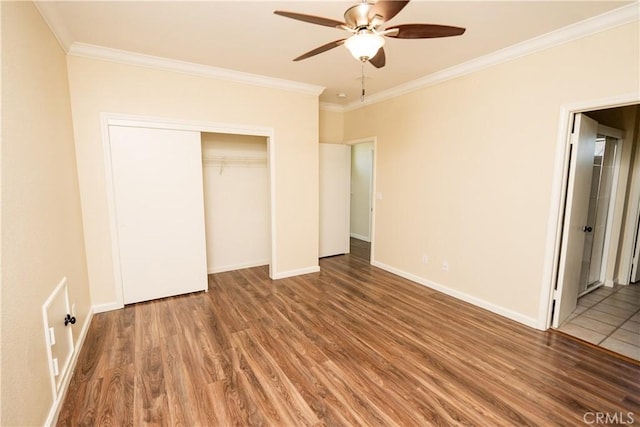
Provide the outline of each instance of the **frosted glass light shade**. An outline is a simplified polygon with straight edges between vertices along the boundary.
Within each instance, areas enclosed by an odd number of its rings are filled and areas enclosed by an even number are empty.
[[[384,37],[371,33],[361,32],[363,33],[356,34],[350,37],[345,41],[345,45],[352,55],[359,60],[366,60],[374,57],[378,51],[385,43]]]

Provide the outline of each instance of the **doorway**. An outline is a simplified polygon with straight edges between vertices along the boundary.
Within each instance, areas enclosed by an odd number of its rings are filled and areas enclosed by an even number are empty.
[[[362,142],[351,146],[351,187],[350,194],[350,237],[367,242],[371,241],[372,192],[373,180],[373,142]]]
[[[605,258],[605,243],[607,239],[607,231],[614,207],[612,194],[614,187],[614,173],[619,165],[616,161],[618,146],[618,139],[606,135],[598,134],[595,140],[591,186],[587,215],[585,239],[582,263],[578,293],[578,297],[585,295],[604,284],[604,274],[603,262]]]
[[[370,260],[373,259],[371,251],[373,228],[374,198],[375,141],[373,139],[350,142],[351,150],[350,207],[350,227],[351,251],[356,251]]]
[[[374,249],[375,211],[375,138],[367,138],[338,144],[319,143],[320,204],[319,223],[319,258],[347,254],[355,250],[361,256],[365,255],[367,260],[373,260]]]
[[[605,275],[614,276],[607,262],[610,255],[616,257],[617,243],[612,244],[611,234],[613,230],[610,220],[614,215],[621,156],[621,148],[624,132],[601,125],[586,113],[574,114],[570,139],[566,180],[566,197],[559,256],[557,290],[554,295],[553,327],[559,327],[576,309],[578,297],[595,289],[605,283]]]
[[[640,109],[636,95],[620,99],[608,109],[602,104],[581,105],[574,109],[567,108],[561,113],[570,119],[561,133],[570,135],[562,147],[565,151],[561,158],[565,164],[561,175],[556,169],[556,178],[563,188],[557,188],[559,197],[556,237],[549,304],[542,307],[547,310],[546,327],[552,326],[567,334],[636,359],[640,357],[640,338],[637,333],[640,322],[640,293],[636,285],[628,286],[632,277],[632,261],[637,253],[637,232],[640,213],[640,146],[638,138],[640,121]],[[582,122],[591,122],[592,148],[584,150]],[[582,168],[584,172],[580,176],[578,163],[581,153],[591,151],[592,164]],[[579,203],[583,203],[582,218],[576,214]],[[569,240],[570,233],[574,235],[573,252]],[[581,192],[583,201],[578,200]]]

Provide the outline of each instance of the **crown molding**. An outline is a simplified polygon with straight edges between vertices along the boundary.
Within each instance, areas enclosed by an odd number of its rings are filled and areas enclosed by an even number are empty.
[[[279,89],[312,95],[319,96],[325,88],[320,86],[237,71],[188,62],[142,54],[83,43],[73,42],[68,50],[68,56],[74,56],[102,60],[150,68],[230,81],[264,87]]]
[[[581,38],[639,20],[640,3],[636,1],[630,4],[503,49],[369,96],[363,101],[357,101],[344,105],[322,102],[319,108],[325,111],[340,112],[351,111],[468,74]],[[304,93],[318,96],[323,92],[324,87],[192,63],[113,49],[87,44],[73,42],[73,38],[59,18],[54,8],[47,1],[36,1],[35,5],[61,46],[69,55],[110,61],[225,80]]]
[[[462,76],[556,46],[639,20],[640,12],[640,3],[636,1],[630,4],[545,34],[449,68],[369,96],[363,101],[352,102],[343,106],[335,104],[343,112],[351,111],[389,99],[413,92],[425,87],[433,85]]]
[[[324,111],[333,112],[343,112],[345,111],[344,106],[338,104],[326,102],[320,102],[319,105],[320,110]]]
[[[33,2],[61,46],[69,55],[109,61],[189,74],[271,88],[280,89],[318,96],[324,91],[325,87],[231,70],[182,61],[131,52],[82,43],[74,42],[73,37],[60,17],[52,2],[42,1]]]

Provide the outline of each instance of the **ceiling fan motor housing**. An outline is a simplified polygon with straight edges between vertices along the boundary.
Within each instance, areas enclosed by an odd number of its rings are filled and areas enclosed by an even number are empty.
[[[366,28],[374,28],[380,25],[384,22],[382,17],[373,13],[372,11],[373,3],[368,3],[364,2],[348,8],[344,14],[345,22],[347,26],[355,30]]]

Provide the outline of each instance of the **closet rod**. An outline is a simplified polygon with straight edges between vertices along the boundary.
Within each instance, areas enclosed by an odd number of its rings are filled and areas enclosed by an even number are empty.
[[[268,162],[266,157],[255,157],[227,156],[212,156],[208,157],[203,157],[202,160],[203,165],[208,166],[220,166],[220,173],[221,175],[226,166],[236,167],[267,167]]]

